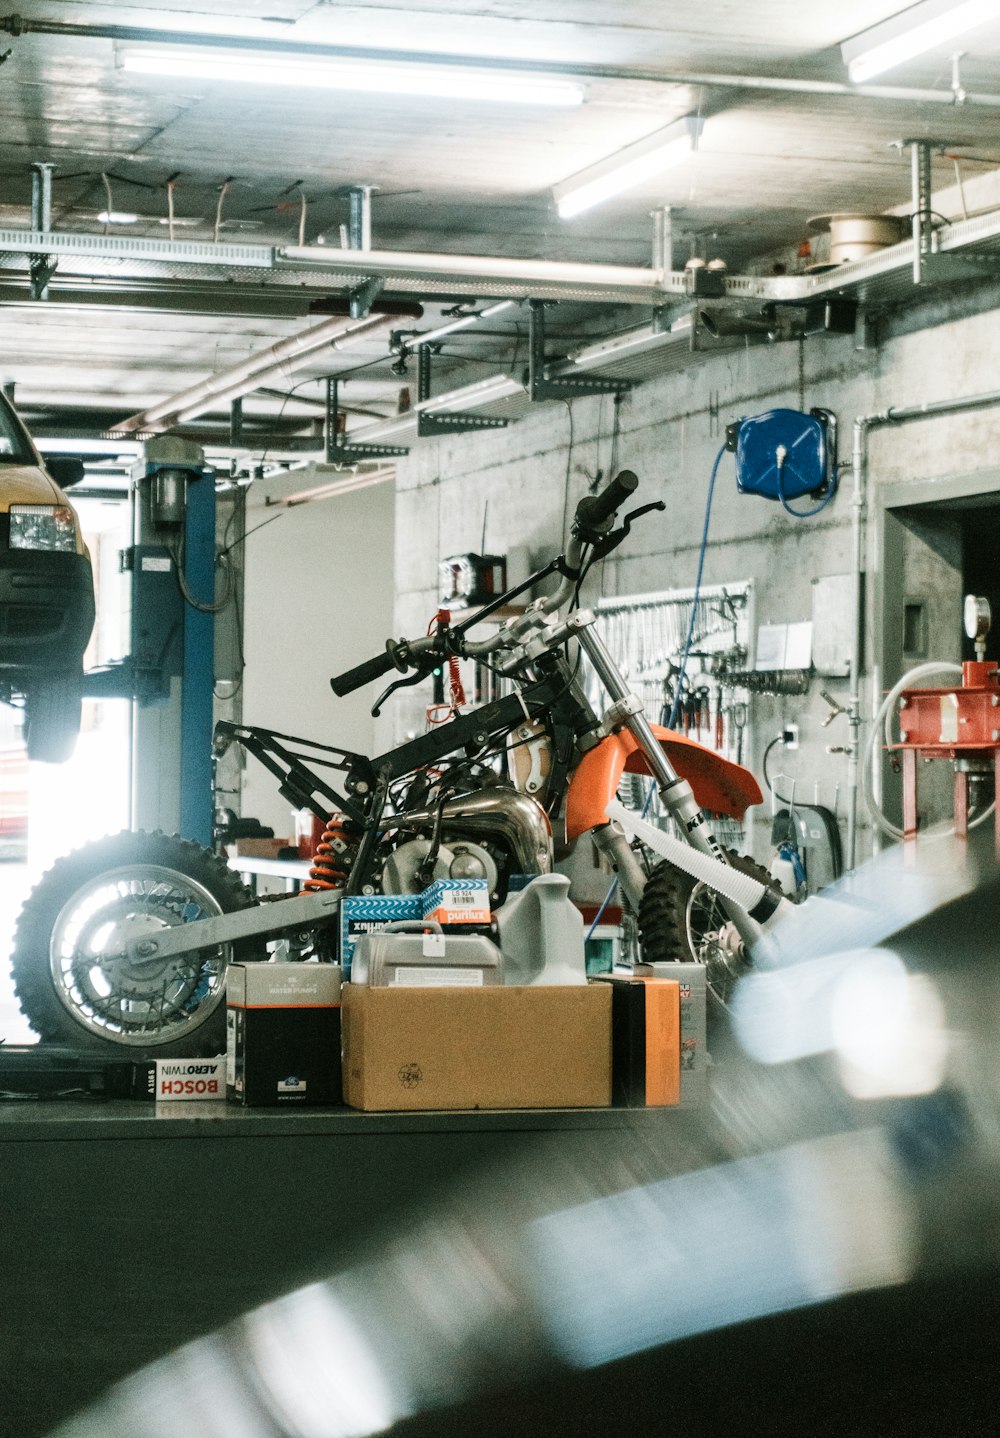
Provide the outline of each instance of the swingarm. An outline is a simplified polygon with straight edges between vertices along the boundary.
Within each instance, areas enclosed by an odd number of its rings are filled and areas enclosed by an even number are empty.
[[[336,889],[308,893],[253,906],[249,908],[174,926],[153,935],[147,934],[128,943],[122,954],[131,963],[154,963],[178,954],[207,949],[263,935],[271,937],[291,929],[313,927],[332,918],[339,906],[343,890]]]

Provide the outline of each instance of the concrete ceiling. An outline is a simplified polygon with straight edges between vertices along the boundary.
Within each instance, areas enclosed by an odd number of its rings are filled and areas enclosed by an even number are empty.
[[[26,21],[90,27],[127,26],[332,45],[534,62],[580,73],[585,103],[567,110],[133,75],[115,65],[121,42],[100,35],[24,33],[3,42],[11,52],[0,68],[0,228],[29,228],[32,161],[54,163],[53,222],[57,230],[100,233],[110,185],[112,208],[141,217],[112,234],[164,238],[168,177],[175,176],[176,239],[221,241],[295,245],[302,223],[306,242],[336,245],[347,218],[346,186],[373,184],[373,243],[375,248],[649,265],[652,208],[671,206],[675,266],[695,253],[739,269],[804,239],[813,213],[905,207],[910,193],[909,161],[891,142],[918,136],[954,147],[970,177],[1000,162],[996,107],[754,88],[759,79],[845,83],[840,41],[905,7],[897,0],[613,0],[385,0],[355,5],[332,0],[194,0],[106,5],[27,0],[19,8]],[[92,409],[105,418],[139,409],[308,325],[311,294],[247,284],[146,284],[125,266],[96,286],[56,276],[46,304],[27,302],[22,275],[0,270],[0,378],[16,381],[18,400],[37,425]],[[690,162],[570,222],[558,219],[550,192],[553,183],[691,111],[707,117],[702,143]],[[448,346],[438,371],[456,385],[517,362],[517,312]],[[384,339],[339,358],[343,371],[365,364],[344,394],[350,406],[389,414],[404,380],[390,374]],[[966,36],[961,82],[968,92],[1000,92],[1000,19]],[[883,76],[885,86],[950,94],[950,55],[939,51]],[[558,342],[608,331],[616,316],[593,305],[561,306],[548,325]],[[732,85],[678,82],[679,76],[732,76]],[[954,162],[938,158],[935,179],[954,178]],[[274,412],[282,402],[263,395],[247,405]],[[440,322],[441,305],[428,304],[427,324]],[[306,418],[306,410],[286,400],[284,414]]]

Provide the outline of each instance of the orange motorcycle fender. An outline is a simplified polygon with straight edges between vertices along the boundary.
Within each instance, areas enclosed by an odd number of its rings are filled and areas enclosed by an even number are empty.
[[[763,796],[755,778],[747,769],[726,759],[691,739],[657,725],[651,725],[653,731],[675,771],[690,784],[697,804],[709,813],[741,819],[747,808],[762,802]],[[584,755],[573,774],[567,794],[566,825],[567,840],[571,842],[585,832],[607,822],[606,805],[615,798],[623,772],[651,774],[646,758],[635,739],[626,729],[606,737]]]

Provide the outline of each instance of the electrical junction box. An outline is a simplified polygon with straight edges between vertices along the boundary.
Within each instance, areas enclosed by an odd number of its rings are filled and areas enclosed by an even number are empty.
[[[439,599],[442,606],[459,610],[484,604],[502,594],[507,588],[507,566],[505,556],[468,553],[446,557],[439,563]]]
[[[184,604],[172,555],[165,546],[141,544],[124,551],[121,556],[122,571],[131,574],[129,625],[129,655],[136,667],[151,674],[160,674],[162,698],[169,696],[169,676],[182,674],[183,667]]]
[[[341,966],[314,962],[286,963],[231,964],[227,972],[227,1023],[226,1098],[245,1105],[333,1104],[341,1102]]]
[[[834,678],[848,678],[853,640],[854,608],[854,576],[849,573],[814,578],[812,582],[812,661],[815,672],[820,676]]]

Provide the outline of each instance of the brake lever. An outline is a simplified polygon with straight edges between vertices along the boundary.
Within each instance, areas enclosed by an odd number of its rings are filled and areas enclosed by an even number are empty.
[[[411,686],[423,680],[427,676],[422,668],[417,668],[414,673],[396,680],[387,687],[377,698],[370,712],[373,717],[379,717],[382,707],[389,697],[397,690],[403,687]]]
[[[604,557],[618,547],[630,533],[633,522],[649,512],[665,510],[666,506],[664,501],[655,501],[633,510],[624,517],[620,527],[611,531],[601,540],[594,544],[589,561],[594,562]]]

